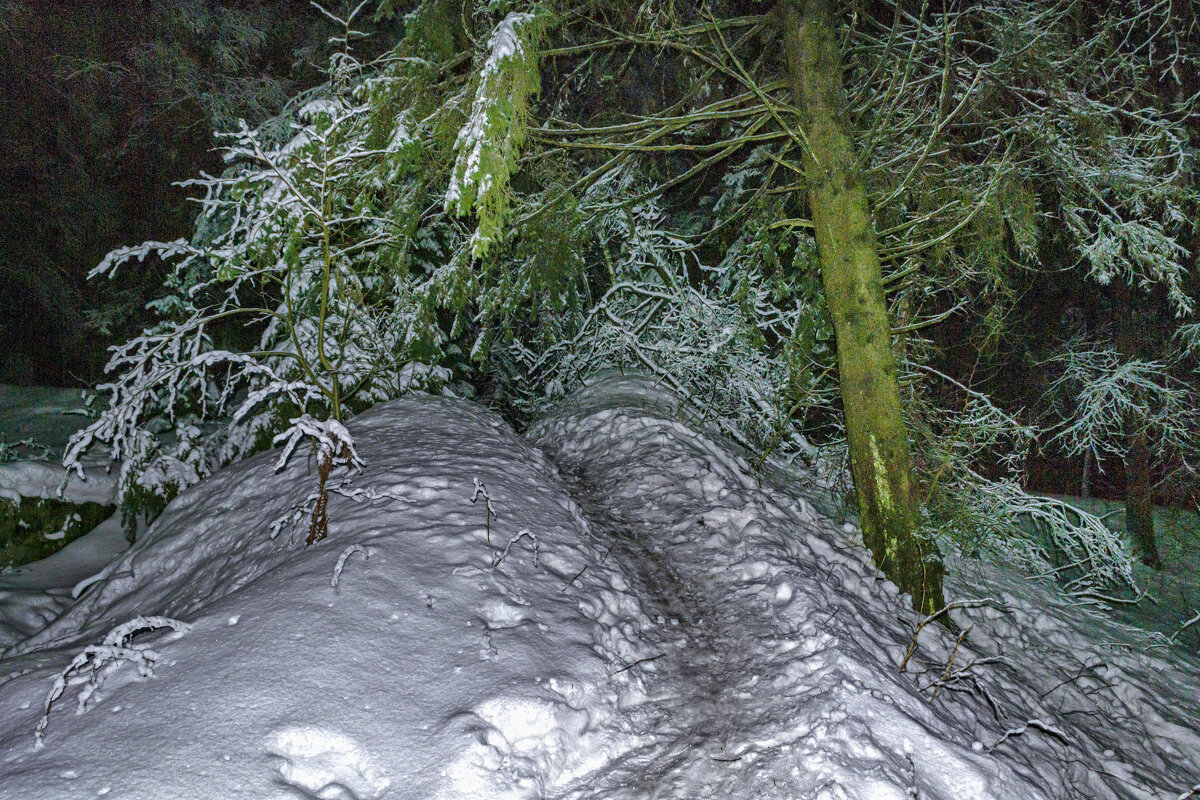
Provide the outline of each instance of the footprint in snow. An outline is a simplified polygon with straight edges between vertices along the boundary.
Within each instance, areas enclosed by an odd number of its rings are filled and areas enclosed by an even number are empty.
[[[299,797],[315,800],[380,800],[392,781],[370,764],[369,758],[353,740],[343,735],[311,727],[293,727],[277,731],[268,746],[269,754],[276,759],[280,782],[296,791]]]

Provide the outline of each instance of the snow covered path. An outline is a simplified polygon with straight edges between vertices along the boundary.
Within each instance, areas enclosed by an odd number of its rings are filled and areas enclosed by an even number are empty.
[[[679,541],[655,541],[662,528],[591,501],[605,494],[582,479],[573,483],[574,492],[597,534],[613,542],[611,557],[622,564],[646,612],[658,626],[643,633],[643,639],[654,653],[626,667],[641,678],[649,696],[644,707],[637,711],[638,729],[648,743],[626,756],[600,780],[591,777],[579,797],[603,791],[602,796],[639,798],[696,796],[678,778],[711,759],[704,772],[712,772],[712,764],[737,762],[740,756],[727,754],[725,744],[749,725],[752,710],[738,700],[739,681],[757,672],[757,649],[738,618],[740,606],[723,604],[710,575],[692,566]]]
[[[1002,601],[956,619],[978,625],[959,649],[946,629],[929,625],[905,673],[897,670],[913,636],[914,614],[856,544],[853,527],[838,525],[790,486],[759,486],[729,448],[681,423],[675,401],[644,381],[618,378],[595,384],[520,438],[495,415],[460,399],[417,397],[378,406],[349,423],[367,467],[351,484],[375,500],[331,499],[329,539],[305,549],[303,528],[271,538],[269,527],[313,490],[312,465],[299,458],[277,474],[271,452],[237,464],[181,495],[130,550],[112,561],[64,614],[0,654],[0,800],[72,800],[85,797],[210,800],[656,800],[1175,800],[1200,780],[1196,665],[1111,644],[1123,634],[1054,602],[1051,592],[995,567],[960,569],[960,596],[995,592]],[[166,615],[187,624],[175,632],[147,631],[125,642],[127,654],[71,673],[47,716],[48,693],[73,659],[138,615]],[[34,746],[39,719],[45,726],[44,748]],[[150,660],[147,675],[128,661]]]
[[[826,541],[836,531],[802,500],[781,508],[778,493],[760,491],[729,452],[662,413],[646,413],[637,407],[657,399],[636,382],[627,383],[627,398],[610,382],[597,397],[578,396],[574,409],[548,420],[529,433],[575,481],[576,494],[595,527],[619,543],[613,553],[634,576],[646,611],[661,622],[650,636],[654,660],[635,665],[652,700],[641,712],[650,743],[630,755],[601,782],[592,776],[576,797],[655,798],[863,797],[884,800],[913,796],[950,800],[991,797],[1052,797],[1001,760],[975,751],[970,726],[949,724],[914,690],[912,675],[899,676],[896,667],[912,635],[906,619],[879,630],[877,605],[903,607],[892,586],[881,581],[843,531],[841,547]]]
[[[611,555],[625,566],[646,612],[660,623],[645,634],[653,659],[633,665],[651,699],[641,710],[637,726],[647,743],[577,789],[572,798],[763,798],[968,800],[975,798],[1175,797],[1196,778],[1196,731],[1176,737],[1181,748],[1164,763],[1156,753],[1176,747],[1154,739],[1119,705],[1091,709],[1086,726],[1108,717],[1112,729],[1099,731],[1102,742],[1073,727],[1069,717],[1039,705],[1038,688],[1051,688],[1073,673],[1085,637],[1061,633],[1082,616],[1077,610],[1059,606],[1060,620],[1028,620],[1050,636],[1046,643],[1019,631],[991,608],[979,645],[1016,650],[1019,641],[1037,654],[1038,666],[1022,664],[1018,652],[991,662],[964,643],[957,652],[959,669],[981,659],[933,696],[956,642],[940,625],[927,628],[905,674],[897,670],[910,644],[916,620],[892,584],[881,579],[847,527],[836,526],[794,491],[757,486],[731,451],[678,422],[672,400],[637,380],[608,380],[530,431],[571,480],[573,492],[598,533],[616,543]],[[1030,607],[1013,598],[1008,612],[1019,616],[1052,598],[1011,575],[990,587],[1032,595]],[[1189,722],[1191,688],[1162,686],[1162,696],[1186,699],[1177,721]],[[1107,746],[1133,733],[1142,735],[1122,746],[1141,763],[1131,769]],[[1181,678],[1181,673],[1149,657],[1145,670]],[[979,597],[985,586],[960,582],[960,591]],[[1046,723],[1016,733],[1037,715]],[[1107,654],[1130,665],[1138,658]]]

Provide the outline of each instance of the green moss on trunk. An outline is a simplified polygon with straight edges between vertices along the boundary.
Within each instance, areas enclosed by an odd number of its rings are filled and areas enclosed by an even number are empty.
[[[851,465],[865,544],[872,550],[877,566],[905,592],[910,594],[917,611],[928,614],[943,606],[942,566],[935,546],[919,534],[921,519],[912,462],[904,422],[877,246],[866,193],[855,163],[852,142],[845,123],[846,103],[831,0],[783,0],[778,10],[786,47],[789,77],[799,108],[805,147],[804,163],[809,203],[818,249],[824,292],[835,327],[841,388]]]

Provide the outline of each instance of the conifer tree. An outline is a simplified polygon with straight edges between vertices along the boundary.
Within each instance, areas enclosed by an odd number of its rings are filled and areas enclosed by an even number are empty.
[[[800,125],[806,146],[803,161],[826,301],[836,329],[839,375],[850,459],[864,540],[881,568],[911,599],[917,611],[930,615],[943,607],[942,568],[935,546],[922,536],[916,481],[901,404],[889,318],[872,219],[848,124],[833,3],[829,0],[783,1],[778,10],[787,56],[790,81],[800,108]]]
[[[233,134],[229,173],[197,182],[210,193],[191,241],[121,251],[104,268],[155,249],[178,258],[157,327],[116,352],[111,406],[89,435],[116,444],[139,476],[184,463],[182,483],[279,437],[292,444],[305,439],[348,470],[356,466],[351,442],[333,427],[369,403],[415,389],[473,393],[522,422],[594,375],[627,368],[648,374],[690,401],[700,421],[738,443],[758,466],[773,458],[835,487],[850,466],[867,546],[921,613],[933,613],[943,601],[938,546],[1001,554],[1038,574],[1058,577],[1081,602],[1130,577],[1128,554],[1097,519],[1024,490],[1018,462],[1038,433],[1018,409],[989,398],[987,381],[959,368],[939,326],[965,328],[984,359],[1001,350],[1022,275],[1038,270],[1050,243],[1077,256],[1081,279],[1152,281],[1183,311],[1190,301],[1176,242],[1195,196],[1179,188],[1177,118],[1128,108],[1128,127],[1106,128],[1094,112],[1124,96],[1095,98],[1050,67],[1073,53],[1072,3],[917,9],[902,3],[847,9],[829,0],[804,0],[721,18],[703,3],[496,3],[426,0],[406,14],[404,39],[370,64],[354,59],[348,24],[326,84],[300,97],[277,121]],[[255,343],[232,336],[224,320],[250,318]],[[1112,68],[1136,70],[1138,52],[1118,54]],[[219,364],[226,387],[214,394],[211,372]],[[347,476],[326,471],[320,480],[340,487]],[[1142,201],[1122,202],[1125,188],[1141,190]],[[1031,518],[1045,535],[1031,535],[1022,526]],[[1101,55],[1111,43],[1087,41]]]

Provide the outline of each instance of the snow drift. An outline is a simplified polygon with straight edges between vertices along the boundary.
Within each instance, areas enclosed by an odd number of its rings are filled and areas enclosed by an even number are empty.
[[[302,529],[270,539],[269,525],[308,495],[315,479],[302,462],[276,475],[272,453],[235,465],[179,497],[142,540],[105,570],[106,576],[63,616],[4,655],[0,701],[4,713],[1,797],[26,799],[95,796],[162,798],[298,797],[521,797],[540,793],[597,765],[616,744],[607,737],[623,683],[607,681],[608,666],[640,651],[616,626],[605,626],[588,614],[636,620],[638,604],[593,537],[544,457],[494,417],[464,402],[421,397],[379,407],[353,421],[352,430],[368,467],[355,486],[405,497],[361,504],[334,501],[329,540],[305,550]],[[43,749],[34,751],[33,733],[53,678],[77,652],[126,620],[149,613],[191,622],[189,633],[147,638],[158,656],[153,679],[141,680],[129,665],[108,675],[83,714],[76,716],[71,691],[50,712]],[[475,479],[484,484],[497,517],[487,524],[485,501],[471,502]],[[536,535],[516,542],[500,565],[491,564],[524,527]],[[588,563],[592,566],[564,591],[565,584]]]
[[[998,568],[979,566],[951,591],[990,601],[955,613],[965,639],[927,625],[903,673],[917,619],[860,548],[852,525],[835,523],[792,484],[759,484],[734,451],[684,423],[685,409],[644,381],[616,378],[578,393],[521,438],[495,415],[459,399],[417,397],[378,406],[349,423],[366,468],[351,484],[377,500],[330,499],[330,538],[304,549],[304,525],[271,538],[271,526],[309,496],[314,468],[298,457],[279,474],[269,453],[228,468],[180,496],[137,544],[108,565],[77,602],[43,629],[10,647],[0,660],[0,798],[316,798],[352,800],[395,798],[780,798],[849,799],[1175,798],[1200,780],[1195,668],[1170,653],[1138,653],[1133,633],[1096,621]],[[81,663],[78,656],[105,639],[136,654]],[[177,620],[178,627],[117,628],[150,615]],[[63,692],[44,715],[57,676]],[[44,719],[44,747],[34,744]]]

